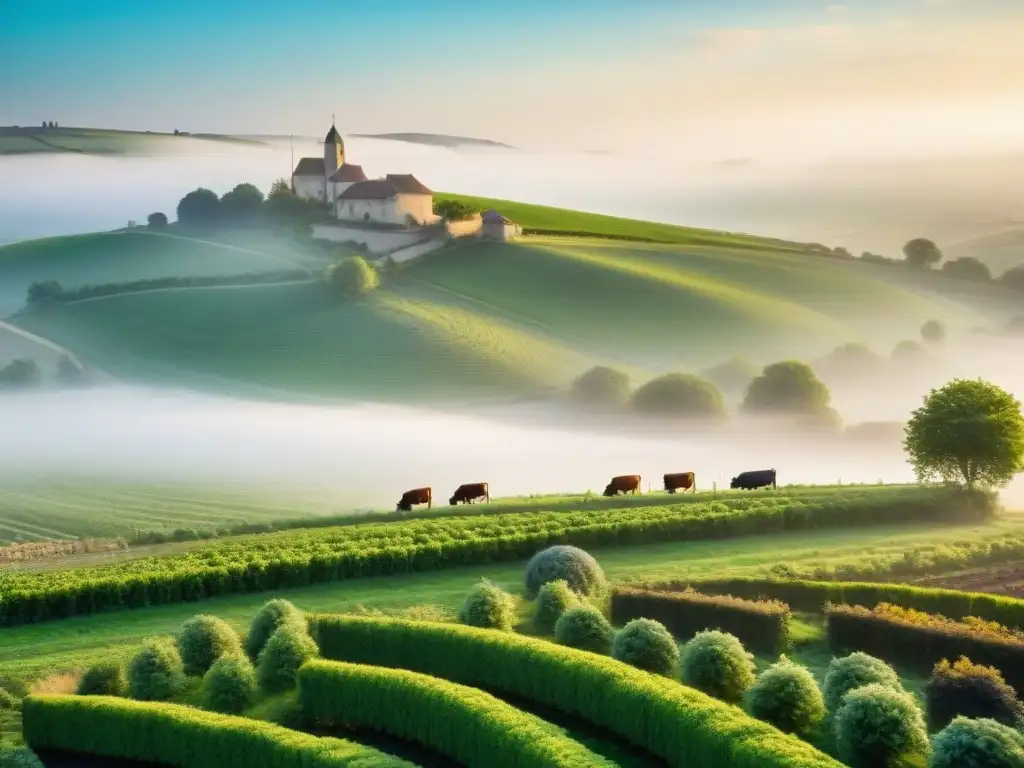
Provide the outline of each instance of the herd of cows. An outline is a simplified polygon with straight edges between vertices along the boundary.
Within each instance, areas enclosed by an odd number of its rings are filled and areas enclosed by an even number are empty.
[[[752,490],[770,486],[777,489],[776,469],[745,471],[731,479],[730,489]],[[459,486],[448,502],[452,506],[462,503],[471,504],[482,499],[490,502],[488,483],[470,483]],[[641,482],[641,475],[623,475],[613,477],[603,491],[603,496],[610,497],[620,494],[636,494],[640,492]],[[429,510],[432,505],[432,490],[429,486],[406,491],[396,506],[396,512],[410,511],[414,505],[426,504]],[[664,490],[673,494],[678,490],[696,492],[695,474],[691,472],[668,473],[663,476]]]

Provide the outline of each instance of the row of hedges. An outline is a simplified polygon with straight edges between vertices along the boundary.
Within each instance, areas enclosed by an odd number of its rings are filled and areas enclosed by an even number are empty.
[[[609,768],[614,765],[563,734],[561,730],[482,691],[416,672],[340,662],[311,661],[302,667],[298,674],[299,702],[304,716],[323,724],[384,732],[420,744],[467,766],[497,765],[518,768],[605,766]]]
[[[1024,690],[1024,635],[978,621],[956,622],[944,617],[889,605],[883,603],[872,610],[859,606],[829,606],[827,610],[827,638],[830,649],[836,654],[857,650],[926,671],[944,659],[950,660],[965,656],[975,663],[994,667],[1003,672],[1007,683],[1019,690]]]
[[[23,730],[26,743],[35,750],[48,749],[185,768],[308,768],[414,768],[412,764],[356,743],[337,739],[319,738],[261,721],[206,712],[182,705],[131,701],[115,697],[46,695],[27,697],[23,709]]]
[[[774,655],[780,654],[789,649],[792,617],[789,606],[779,601],[750,601],[728,596],[710,596],[690,590],[679,592],[662,592],[636,589],[618,588],[611,595],[611,614],[613,623],[621,625],[638,618],[654,619],[662,624],[677,638],[687,639],[706,629],[716,629],[735,635],[749,648]]]
[[[972,496],[942,489],[910,488],[900,493],[845,497],[832,493],[791,499],[766,496],[657,507],[612,509],[607,511],[539,512],[493,516],[453,517],[274,534],[243,540],[219,543],[181,555],[140,559],[89,568],[0,574],[0,625],[13,625],[121,609],[185,602],[232,594],[262,592],[354,578],[525,559],[546,546],[563,543],[584,547],[636,545],[674,540],[716,539],[794,530],[927,520],[977,515]]]
[[[827,603],[857,605],[872,608],[880,603],[887,603],[958,619],[974,616],[1012,627],[1024,627],[1024,600],[1006,596],[895,584],[860,582],[833,582],[752,578],[731,578],[644,585],[647,589],[677,591],[690,587],[706,594],[731,595],[748,599],[769,599],[782,601],[795,610],[803,612],[822,613]]]
[[[688,768],[698,765],[708,768],[841,768],[835,760],[807,744],[698,691],[603,656],[558,645],[539,639],[463,626],[392,619],[317,615],[309,616],[310,629],[325,658],[407,669],[525,699],[581,718],[665,760],[671,767]]]

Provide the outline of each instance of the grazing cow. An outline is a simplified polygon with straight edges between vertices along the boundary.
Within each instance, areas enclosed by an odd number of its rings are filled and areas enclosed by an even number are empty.
[[[430,486],[406,491],[402,496],[399,502],[396,506],[396,511],[411,511],[413,505],[427,504],[429,510],[432,505],[432,494]]]
[[[777,489],[776,476],[776,469],[768,470],[746,471],[731,479],[730,488],[748,490],[770,486]]]
[[[679,473],[670,473],[664,475],[664,489],[670,493],[675,493],[677,489],[682,489],[683,491],[690,490],[695,494],[695,474],[692,472],[681,472]]]
[[[476,500],[484,497],[489,504],[489,489],[487,483],[472,483],[460,485],[450,499],[449,504],[454,505],[461,503],[472,503]]]
[[[618,495],[620,493],[631,493],[635,494],[639,492],[641,481],[641,475],[626,475],[613,477],[611,481],[604,490],[603,495],[607,497]]]

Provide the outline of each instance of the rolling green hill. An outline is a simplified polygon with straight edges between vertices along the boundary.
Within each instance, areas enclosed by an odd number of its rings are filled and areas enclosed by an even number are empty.
[[[254,147],[266,146],[265,142],[214,134],[175,135],[170,133],[67,127],[43,129],[39,126],[22,127],[0,126],[0,155],[13,154],[68,153],[103,155],[164,154],[195,148],[209,142],[225,142]]]

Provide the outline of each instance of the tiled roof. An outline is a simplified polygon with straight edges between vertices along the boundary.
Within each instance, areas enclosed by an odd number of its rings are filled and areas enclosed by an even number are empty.
[[[305,157],[300,159],[293,173],[293,176],[317,176],[322,178],[325,172],[325,168],[323,158],[315,157]]]
[[[368,180],[364,172],[362,166],[345,163],[330,177],[330,180],[336,182],[358,182]]]
[[[391,181],[385,179],[376,179],[356,182],[339,195],[338,199],[349,200],[379,200],[388,199],[397,195],[398,191]]]
[[[395,188],[399,193],[406,194],[424,194],[429,195],[434,193],[411,174],[388,174],[386,178]]]

